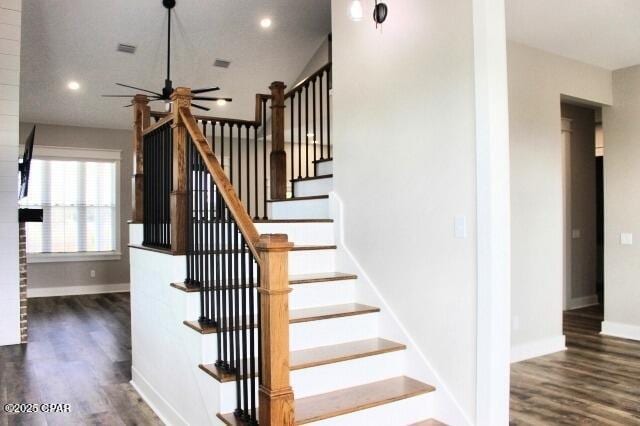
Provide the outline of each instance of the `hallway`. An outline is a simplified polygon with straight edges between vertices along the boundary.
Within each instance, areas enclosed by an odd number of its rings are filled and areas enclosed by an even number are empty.
[[[640,388],[638,384],[640,377],[640,342],[599,335],[603,312],[602,305],[564,312],[564,331],[567,341],[567,351],[513,364],[511,370],[511,408],[510,421],[512,425],[567,425],[586,424],[635,425],[640,424]]]
[[[70,404],[71,413],[55,413],[7,414],[0,411],[0,425],[157,425],[162,424],[129,383],[131,376],[131,354],[129,296],[128,292],[111,294],[30,299],[28,304],[29,344],[0,347],[0,400],[3,405],[7,403],[49,403]]]

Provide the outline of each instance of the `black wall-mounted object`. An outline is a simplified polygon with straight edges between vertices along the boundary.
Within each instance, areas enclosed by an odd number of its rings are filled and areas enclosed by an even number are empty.
[[[20,208],[18,211],[19,213],[19,223],[30,222],[43,222],[43,209]]]
[[[28,194],[28,189],[30,166],[33,154],[33,148],[35,135],[35,131],[36,127],[34,126],[29,135],[25,143],[25,147],[23,157],[18,165],[18,170],[20,174],[20,182],[19,199],[25,198]]]
[[[376,23],[376,25],[381,24],[386,20],[388,13],[388,8],[386,4],[384,3],[380,3],[376,2],[373,13],[373,18]]]

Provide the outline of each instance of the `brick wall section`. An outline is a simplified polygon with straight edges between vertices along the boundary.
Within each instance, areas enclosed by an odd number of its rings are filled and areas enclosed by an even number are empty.
[[[27,268],[26,245],[26,238],[25,223],[19,223],[19,262],[20,284],[20,329],[21,343],[27,343],[28,336],[27,317]]]

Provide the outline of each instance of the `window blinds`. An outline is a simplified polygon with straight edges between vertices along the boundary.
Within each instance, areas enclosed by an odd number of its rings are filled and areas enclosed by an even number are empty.
[[[28,196],[19,202],[22,207],[43,208],[44,223],[27,223],[27,253],[59,253],[104,252],[114,251],[116,243],[116,164],[112,161],[101,161],[34,159],[31,164]]]

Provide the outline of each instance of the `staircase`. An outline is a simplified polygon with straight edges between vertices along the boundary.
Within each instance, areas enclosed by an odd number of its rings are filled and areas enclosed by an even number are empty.
[[[405,344],[379,337],[379,307],[358,303],[357,296],[358,277],[348,271],[335,271],[336,249],[334,223],[329,214],[328,194],[332,188],[332,160],[324,160],[315,162],[316,176],[312,179],[294,179],[294,193],[301,196],[284,201],[269,202],[269,219],[255,222],[260,234],[285,233],[295,244],[289,258],[289,283],[293,290],[290,295],[290,357],[291,381],[295,397],[295,424],[312,423],[338,425],[407,425],[411,424],[438,425],[435,420],[427,420],[433,413],[435,388],[405,375]],[[182,283],[173,283],[172,289],[184,294],[189,318],[184,318],[184,325],[190,332],[199,334],[202,340],[202,347],[211,346],[203,355],[198,366],[202,373],[220,389],[219,419],[227,425],[241,424],[232,413],[235,407],[235,375],[225,373],[217,368],[210,354],[215,353],[215,329],[202,327],[197,320],[199,305],[198,289],[190,289]]]

